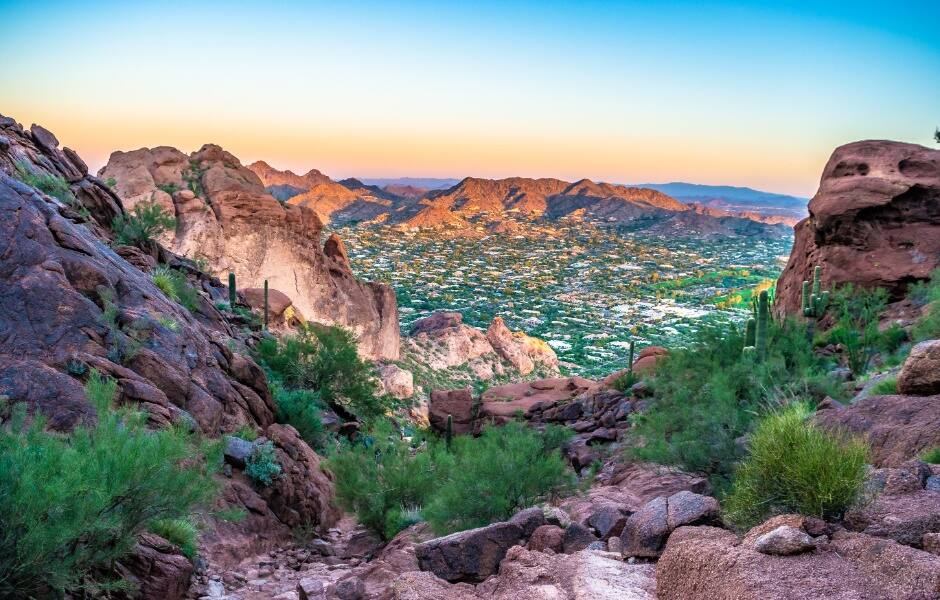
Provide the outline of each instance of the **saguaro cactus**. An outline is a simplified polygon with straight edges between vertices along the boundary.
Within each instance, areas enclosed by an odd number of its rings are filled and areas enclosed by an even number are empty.
[[[264,280],[264,289],[263,322],[264,330],[268,330],[269,319],[269,289],[268,280]]]
[[[634,358],[635,348],[635,341],[631,339],[629,346],[629,356],[628,369],[631,374],[633,371]]]
[[[234,272],[230,272],[228,277],[229,285],[229,301],[230,307],[234,308],[237,299],[236,278]]]
[[[448,414],[446,422],[445,437],[445,442],[447,450],[450,451],[453,438],[453,419],[452,415]]]
[[[755,346],[755,340],[756,318],[749,318],[746,323],[745,334],[745,347],[751,347]]]
[[[757,316],[755,328],[755,342],[754,346],[756,350],[757,359],[761,361],[765,360],[767,353],[769,318],[769,309],[768,292],[765,290],[760,292],[758,302]]]
[[[814,269],[812,286],[810,291],[810,281],[803,281],[802,288],[802,307],[804,316],[816,319],[821,318],[824,314],[829,302],[830,292],[821,290],[821,275],[822,269],[818,264]]]

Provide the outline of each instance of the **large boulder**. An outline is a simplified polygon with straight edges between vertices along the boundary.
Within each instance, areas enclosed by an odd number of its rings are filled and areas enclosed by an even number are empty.
[[[652,565],[630,564],[622,561],[618,555],[600,551],[584,550],[568,555],[563,554],[551,555],[527,550],[518,546],[510,549],[500,566],[499,574],[478,585],[475,591],[479,597],[500,600],[586,600],[590,599],[607,600],[655,600],[655,588],[654,569]]]
[[[188,589],[194,571],[193,563],[180,552],[179,548],[156,535],[147,533],[141,536],[130,553],[118,563],[116,570],[124,580],[133,585],[136,591],[133,597],[142,600],[181,600]]]
[[[445,432],[449,415],[451,416],[453,434],[465,434],[473,432],[474,420],[476,415],[473,396],[468,388],[458,390],[436,390],[431,393],[428,409],[430,426],[439,433]]]
[[[836,600],[878,600],[886,598],[935,598],[940,591],[940,557],[884,539],[857,533],[841,531],[834,534],[830,542],[815,550],[787,556],[762,553],[754,546],[761,537],[750,536],[753,542],[742,543],[733,533],[711,527],[681,527],[673,533],[656,567],[657,597],[661,600],[813,600],[821,598]]]
[[[668,497],[658,497],[641,507],[627,519],[620,537],[624,556],[654,558],[659,556],[671,532],[682,525],[714,523],[718,518],[719,510],[718,502],[714,498],[687,491],[681,491]]]
[[[940,533],[940,491],[919,489],[908,493],[896,494],[886,492],[878,495],[871,503],[850,511],[846,514],[845,523],[847,528],[873,536],[889,538],[906,545],[921,547],[924,535],[931,533]]]
[[[421,570],[433,572],[437,576],[450,582],[465,581],[481,581],[496,573],[500,563],[510,548],[518,544],[522,537],[522,528],[512,523],[502,522],[475,529],[459,532],[419,544],[415,549]]]
[[[928,449],[940,445],[940,395],[926,396],[913,396],[892,395],[869,397],[847,406],[828,400],[820,404],[815,417],[818,423],[827,428],[845,431],[865,438],[869,443],[871,450],[870,459],[875,466],[881,467],[898,466]]]
[[[913,395],[935,395],[940,394],[940,340],[928,340],[917,344],[912,348],[902,367],[897,379],[897,391],[902,394]]]
[[[240,163],[236,157],[216,145],[208,144],[189,156],[168,146],[113,153],[107,165],[99,171],[99,177],[116,181],[115,190],[128,206],[141,202],[158,202],[177,215],[177,227],[166,242],[177,253],[206,260],[213,274],[223,276],[234,271],[239,287],[260,288],[267,279],[271,288],[283,291],[305,318],[315,322],[346,327],[356,335],[362,356],[373,359],[398,360],[400,338],[397,306],[394,293],[387,284],[361,282],[353,276],[341,242],[331,236],[323,247],[320,240],[323,224],[311,208],[279,202],[267,192],[258,176]]]
[[[775,313],[782,315],[800,314],[802,281],[811,280],[815,266],[822,266],[822,285],[825,290],[849,282],[866,288],[883,287],[896,299],[903,297],[910,282],[928,279],[930,272],[940,264],[940,212],[937,208],[940,197],[940,152],[917,145],[880,140],[871,140],[847,144],[836,149],[824,169],[818,191],[809,204],[809,216],[795,226],[795,239],[789,260],[776,285]]]

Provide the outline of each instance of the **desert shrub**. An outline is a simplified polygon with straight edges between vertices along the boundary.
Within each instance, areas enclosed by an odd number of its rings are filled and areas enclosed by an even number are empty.
[[[921,454],[921,459],[925,462],[932,464],[940,464],[940,446],[936,446],[927,450]]]
[[[199,296],[197,291],[189,282],[184,274],[165,265],[159,265],[151,274],[151,278],[154,284],[172,300],[179,303],[191,312],[197,310],[199,303]]]
[[[167,213],[161,205],[150,202],[140,202],[129,212],[116,216],[112,222],[112,230],[115,236],[114,242],[119,245],[137,245],[148,243],[161,234],[176,227],[176,221],[175,217]]]
[[[178,184],[172,182],[167,184],[160,184],[156,186],[160,190],[170,195],[174,194],[177,190],[178,192],[180,188]]]
[[[150,523],[149,530],[179,547],[183,555],[191,559],[195,557],[197,550],[197,544],[199,532],[197,528],[190,519],[185,518],[165,519],[158,519]]]
[[[262,444],[255,445],[253,450],[246,460],[246,466],[244,470],[245,475],[260,486],[270,486],[274,481],[282,473],[282,468],[279,462],[272,442],[269,441]]]
[[[922,453],[921,458],[924,462],[931,464],[940,464],[940,445],[929,449]]]
[[[259,436],[258,432],[254,428],[247,424],[244,424],[235,431],[230,435],[247,441],[252,441],[256,440]]]
[[[50,196],[54,197],[63,202],[70,205],[76,203],[76,199],[72,193],[68,183],[64,178],[43,172],[39,172],[33,169],[32,165],[25,161],[20,161],[16,163],[16,176],[20,181],[37,189]]]
[[[722,502],[727,520],[739,528],[748,528],[775,514],[794,513],[827,519],[838,518],[857,500],[864,484],[868,449],[862,441],[823,431],[810,421],[811,411],[805,403],[796,402],[767,415],[752,434],[748,456],[735,471],[732,487]]]
[[[25,404],[14,405],[11,418],[0,429],[0,598],[25,598],[88,594],[94,597],[115,584],[103,578],[112,564],[131,549],[138,535],[159,520],[186,518],[210,503],[218,488],[208,468],[220,462],[219,446],[201,444],[183,429],[148,430],[146,414],[111,408],[116,383],[91,371],[85,391],[99,415],[95,426],[79,426],[69,435],[45,432],[45,421],[40,414],[27,426]]]
[[[453,440],[451,452],[439,455],[438,466],[443,476],[423,514],[436,533],[443,533],[472,528],[507,519],[517,511],[545,499],[549,499],[569,493],[574,489],[575,477],[558,449],[571,434],[565,427],[549,426],[544,434],[515,421],[500,427],[488,427],[479,438],[460,436]]]
[[[897,394],[897,379],[896,375],[891,377],[887,377],[876,383],[871,389],[871,395],[890,395]]]
[[[688,471],[708,476],[718,490],[726,487],[735,464],[744,453],[737,440],[748,432],[757,417],[778,404],[778,398],[795,395],[820,400],[826,396],[844,398],[845,390],[827,374],[829,367],[824,360],[814,355],[804,327],[790,322],[770,324],[767,359],[760,364],[742,357],[743,337],[739,331],[704,327],[689,347],[675,349],[657,364],[656,372],[648,380],[655,396],[648,409],[633,418],[635,438],[642,440],[628,451],[633,457],[660,463],[679,466]]]
[[[887,342],[878,328],[879,315],[883,312],[887,304],[887,292],[882,288],[867,290],[855,287],[851,284],[845,284],[833,293],[832,310],[836,320],[835,324],[827,333],[826,338],[831,342],[841,344],[847,358],[848,366],[856,377],[866,372],[876,352],[887,350],[889,345],[893,345],[896,332],[891,332],[892,339]]]
[[[390,539],[408,524],[407,515],[414,515],[427,501],[439,476],[436,467],[436,458],[440,455],[434,448],[413,454],[411,447],[388,421],[379,420],[366,443],[345,444],[328,458],[325,465],[335,476],[335,491],[337,502],[343,509],[354,513],[362,524],[378,533],[385,539]]]
[[[352,333],[343,328],[306,325],[295,335],[284,336],[279,339],[266,338],[259,343],[256,350],[256,356],[272,375],[288,389],[304,389],[317,392],[321,400],[345,416],[353,416],[363,420],[374,419],[384,414],[390,407],[392,401],[389,397],[381,395],[373,367],[358,356],[356,343]]]
[[[319,450],[323,450],[326,435],[321,418],[321,413],[323,405],[318,393],[305,389],[288,389],[278,382],[272,382],[271,387],[276,406],[276,420],[281,423],[286,423],[292,425],[309,445]]]
[[[912,339],[919,342],[924,340],[940,338],[940,268],[933,270],[929,282],[923,283],[913,289],[909,296],[917,303],[926,306],[923,315],[914,326],[911,331]]]

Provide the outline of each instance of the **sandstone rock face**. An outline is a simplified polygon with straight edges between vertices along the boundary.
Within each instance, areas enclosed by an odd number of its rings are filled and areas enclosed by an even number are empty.
[[[453,582],[462,581],[481,581],[496,573],[500,563],[509,549],[520,542],[523,530],[515,524],[504,522],[466,531],[459,532],[419,544],[415,549],[421,570],[430,571],[442,579]]]
[[[429,421],[432,428],[439,433],[445,432],[448,416],[451,416],[453,434],[468,434],[474,430],[474,421],[475,417],[474,400],[469,389],[461,390],[440,390],[432,392],[429,407]]]
[[[404,399],[411,398],[414,394],[414,379],[412,373],[393,364],[380,365],[378,369],[385,392],[398,399]]]
[[[520,375],[528,375],[536,369],[548,373],[558,373],[558,359],[554,352],[544,341],[528,336],[522,332],[511,332],[500,317],[495,317],[486,333],[463,323],[461,313],[446,311],[438,311],[413,323],[409,336],[405,340],[416,360],[434,370],[446,369],[468,364],[479,379],[490,379],[495,375],[502,375],[508,369],[518,371]]]
[[[775,556],[759,552],[750,544],[741,543],[733,533],[709,527],[681,527],[673,533],[656,567],[657,597],[661,600],[805,600],[824,598],[839,600],[872,600],[888,598],[932,598],[940,591],[940,557],[887,540],[857,533],[837,532],[825,548],[790,556]]]
[[[897,383],[898,392],[902,394],[915,395],[935,395],[940,394],[940,340],[928,340],[915,345],[906,359],[898,376]]]
[[[222,283],[194,269],[192,264],[157,247],[154,255],[186,276],[199,295],[192,313],[166,297],[140,268],[155,265],[154,257],[132,248],[112,249],[102,241],[108,210],[124,211],[98,179],[76,174],[71,187],[77,201],[92,213],[92,221],[64,203],[10,178],[4,171],[8,160],[31,161],[32,168],[52,174],[70,173],[77,159],[52,146],[53,140],[43,134],[41,146],[32,135],[0,118],[4,136],[11,142],[0,154],[0,239],[5,240],[5,251],[0,258],[0,393],[46,415],[50,428],[64,432],[96,416],[85,396],[82,379],[92,367],[117,381],[117,403],[144,410],[155,428],[178,423],[213,438],[245,426],[264,432],[275,442],[286,476],[263,497],[237,473],[225,482],[222,501],[228,506],[245,508],[248,515],[241,524],[216,523],[205,535],[228,541],[220,547],[232,560],[288,540],[291,526],[303,522],[328,527],[337,516],[326,500],[332,495],[332,482],[318,469],[319,459],[295,433],[273,424],[275,408],[264,373],[245,353],[232,352],[231,344],[244,349],[245,339],[212,305],[226,295]],[[106,304],[113,305],[116,316],[112,324],[102,316]]]
[[[816,414],[817,422],[828,428],[836,428],[866,437],[871,447],[871,462],[876,466],[898,466],[929,448],[940,445],[940,395],[928,396],[906,396],[892,395],[869,397],[849,406],[843,406],[835,402],[821,404]]]
[[[811,280],[814,266],[822,266],[822,284],[825,289],[848,282],[865,287],[886,287],[895,299],[902,297],[911,281],[928,279],[929,272],[940,264],[940,152],[917,145],[886,141],[861,141],[836,148],[824,169],[818,191],[808,205],[810,216],[795,226],[795,240],[788,263],[777,283],[775,310],[778,314],[797,314],[801,309],[801,288],[803,280]]]
[[[338,238],[328,240],[325,248],[321,247],[322,223],[309,208],[280,203],[267,193],[259,177],[229,153],[215,145],[206,145],[188,157],[174,148],[164,147],[114,153],[98,176],[117,180],[115,190],[129,207],[139,202],[157,202],[176,214],[178,225],[168,243],[176,253],[207,260],[213,273],[222,277],[234,271],[239,286],[260,288],[266,278],[270,286],[286,294],[305,317],[316,322],[347,327],[356,334],[362,355],[367,358],[397,360],[399,355],[399,331],[397,307],[393,291],[385,284],[359,282],[352,274],[347,257]]]
[[[569,555],[551,555],[527,550],[518,546],[510,549],[502,563],[498,575],[477,586],[476,592],[479,597],[501,600],[652,600],[656,599],[654,569],[652,565],[627,564],[617,555],[601,551],[585,550]]]

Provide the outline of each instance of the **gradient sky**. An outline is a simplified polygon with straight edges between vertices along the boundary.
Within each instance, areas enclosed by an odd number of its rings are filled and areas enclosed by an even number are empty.
[[[188,152],[207,142],[218,143],[247,162],[262,158],[279,167],[303,171],[313,166],[333,176],[549,176],[623,182],[682,180],[703,183],[732,184],[810,196],[834,146],[863,138],[889,138],[931,145],[934,127],[940,125],[940,2],[761,3],[555,2],[444,3],[162,2],[147,6],[124,2],[0,2],[0,113],[47,127],[97,170],[113,150],[170,144]]]

